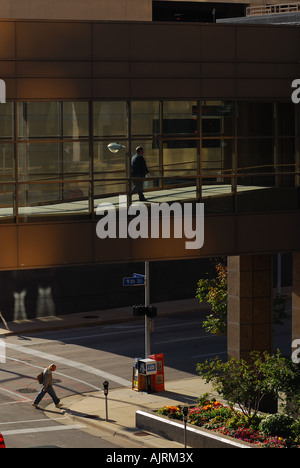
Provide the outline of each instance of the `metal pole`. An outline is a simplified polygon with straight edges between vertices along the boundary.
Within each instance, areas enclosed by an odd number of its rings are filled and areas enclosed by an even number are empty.
[[[150,354],[151,354],[150,349],[151,349],[150,342],[150,321],[149,317],[145,314],[145,358],[147,359]],[[150,303],[150,288],[149,267],[149,262],[145,262],[145,307],[148,307]]]
[[[108,421],[108,405],[107,398],[107,394],[105,394],[105,401],[106,415],[106,421]]]
[[[188,417],[188,407],[184,407],[183,410],[184,429],[184,447],[185,449],[187,445],[186,436],[187,419]]]

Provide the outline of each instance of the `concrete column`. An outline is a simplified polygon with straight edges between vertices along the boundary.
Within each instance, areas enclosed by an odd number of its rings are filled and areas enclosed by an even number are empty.
[[[293,276],[292,299],[292,342],[295,340],[300,340],[300,252],[293,252]],[[298,347],[297,345],[293,346],[292,344],[292,350],[294,350]]]
[[[244,255],[228,257],[228,359],[233,358],[246,360],[252,350],[273,352],[273,255]]]

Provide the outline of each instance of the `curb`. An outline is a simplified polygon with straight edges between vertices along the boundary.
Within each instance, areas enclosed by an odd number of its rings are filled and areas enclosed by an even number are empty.
[[[66,409],[63,407],[60,413],[66,416],[73,421],[77,421],[92,428],[109,432],[113,436],[125,438],[125,439],[145,446],[145,448],[182,448],[182,445],[176,441],[168,440],[155,433],[148,431],[147,432],[143,431],[138,427],[126,430],[114,426],[112,422],[103,420],[103,419],[86,414],[86,416],[79,416],[72,414],[72,410]]]

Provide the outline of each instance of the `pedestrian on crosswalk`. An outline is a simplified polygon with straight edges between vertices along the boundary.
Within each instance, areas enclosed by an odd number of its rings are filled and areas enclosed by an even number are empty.
[[[47,393],[50,395],[56,407],[59,408],[62,406],[59,399],[56,394],[52,384],[53,382],[52,374],[56,369],[56,364],[52,364],[45,368],[43,372],[43,376],[42,387],[33,404],[31,405],[37,408],[39,403],[45,395]]]

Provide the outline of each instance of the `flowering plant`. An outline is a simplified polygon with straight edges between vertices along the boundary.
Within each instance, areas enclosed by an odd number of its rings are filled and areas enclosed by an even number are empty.
[[[261,422],[269,416],[258,416],[250,421],[244,414],[214,399],[208,400],[200,398],[198,404],[193,407],[189,408],[187,422],[193,425],[199,426],[237,439],[252,444],[257,447],[266,448],[285,448],[291,444],[296,448],[300,448],[296,441],[292,442],[292,432],[289,438],[285,439],[277,434],[266,433],[261,430],[262,425]],[[172,419],[183,420],[183,415],[182,406],[165,406],[157,411],[158,414],[164,415]]]

